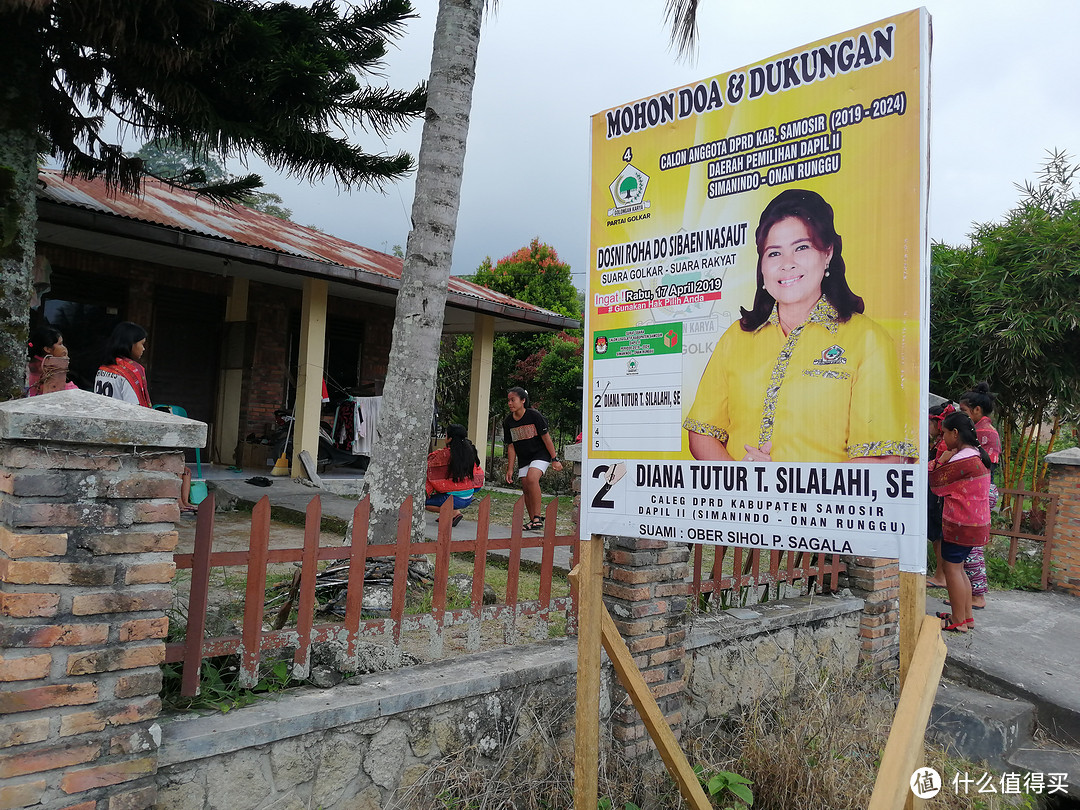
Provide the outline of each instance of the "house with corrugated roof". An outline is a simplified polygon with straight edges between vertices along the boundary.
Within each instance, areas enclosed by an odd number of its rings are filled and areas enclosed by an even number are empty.
[[[306,449],[316,458],[323,380],[333,395],[380,396],[387,369],[396,300],[403,260],[242,206],[227,206],[150,179],[139,196],[107,190],[103,182],[66,177],[60,171],[44,170],[39,173],[37,255],[32,326],[46,321],[62,331],[71,353],[70,379],[89,391],[108,335],[117,321],[134,321],[149,331],[144,360],[153,402],[181,406],[189,416],[210,424],[209,457],[217,463],[240,464],[245,437],[263,435],[275,422],[275,410],[296,409],[293,474],[301,474],[295,454]],[[560,330],[580,326],[576,321],[452,276],[446,304],[444,334],[473,334],[474,350],[469,431],[471,436],[486,436],[493,336],[497,332]]]

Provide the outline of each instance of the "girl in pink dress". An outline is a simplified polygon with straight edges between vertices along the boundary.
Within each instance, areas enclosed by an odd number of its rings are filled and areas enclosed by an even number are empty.
[[[34,330],[31,339],[28,344],[29,355],[27,396],[34,396],[42,393],[42,386],[50,373],[61,374],[62,370],[55,370],[46,374],[43,379],[43,363],[46,357],[54,357],[61,358],[68,357],[68,350],[64,343],[63,336],[59,331],[49,326],[43,326]],[[79,388],[75,383],[67,381],[63,390],[71,390]]]
[[[994,410],[995,398],[988,383],[984,381],[962,395],[959,401],[960,410],[967,414],[974,423],[980,446],[987,452],[991,462],[991,479],[1000,459],[1001,445],[999,434],[993,426],[989,417]],[[973,609],[980,610],[985,607],[988,590],[988,583],[984,551],[981,547],[972,550],[965,563],[965,571],[971,583]],[[991,510],[997,502],[997,490],[991,480],[989,499]]]
[[[965,633],[974,627],[971,604],[971,586],[962,566],[973,548],[981,548],[989,542],[990,511],[989,507],[990,459],[979,443],[974,424],[965,413],[953,413],[942,422],[943,436],[947,449],[937,460],[930,463],[930,491],[944,498],[941,549],[946,586],[948,590],[951,613],[939,613],[944,630]]]

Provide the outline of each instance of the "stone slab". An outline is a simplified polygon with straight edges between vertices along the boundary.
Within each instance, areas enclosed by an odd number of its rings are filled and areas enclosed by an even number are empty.
[[[275,700],[262,700],[256,705],[240,708],[222,716],[182,717],[163,723],[163,741],[159,754],[159,767],[201,759],[314,732],[489,693],[576,673],[576,638],[540,642],[523,648],[510,648],[358,677],[327,691],[308,687],[288,691]]]
[[[1044,775],[1044,783],[1047,787],[1043,794],[1050,798],[1061,798],[1062,793],[1056,789],[1053,795],[1049,794],[1050,774],[1067,774],[1062,780],[1066,786],[1065,794],[1075,801],[1080,800],[1080,753],[1075,751],[1029,746],[1025,746],[1008,757],[1007,763],[1010,771],[1020,770]],[[1047,805],[1054,807],[1076,806],[1073,804]]]
[[[857,614],[863,609],[864,603],[862,599],[848,595],[820,596],[802,597],[755,605],[753,609],[731,609],[694,618],[692,632],[687,635],[686,646],[688,650],[711,645],[722,644],[738,638],[779,630],[786,627],[817,622],[848,614]]]
[[[202,422],[177,416],[80,390],[66,390],[54,393],[0,403],[0,439],[11,440],[46,441],[75,444],[167,448],[203,448],[207,438],[207,425]]]
[[[927,731],[927,737],[945,746],[949,751],[974,762],[984,762],[997,770],[1005,770],[1005,759],[1022,744],[1027,743],[1034,728],[1035,712],[1033,705],[1025,701],[992,695],[943,679],[939,684]]]
[[[1053,738],[1068,745],[1080,745],[1080,625],[1080,598],[1053,592],[992,591],[988,595],[986,609],[974,612],[976,630],[964,634],[944,633],[948,651],[945,667],[945,676],[968,686],[1001,695],[1025,700],[1035,705],[1038,725]],[[927,601],[928,614],[944,610],[945,590],[932,590]]]
[[[291,689],[253,705],[236,709],[225,715],[181,716],[162,722],[163,740],[159,754],[159,767],[163,768],[363,721],[375,719],[575,674],[577,667],[577,638],[567,638],[473,654],[438,662],[356,677],[330,690],[311,688]],[[727,620],[746,630],[740,636],[766,632],[790,625],[806,624],[861,609],[862,600],[857,598],[799,599],[785,605],[769,605],[769,616],[761,621]],[[687,634],[686,647],[690,649],[718,642],[717,629],[704,629],[700,622]]]

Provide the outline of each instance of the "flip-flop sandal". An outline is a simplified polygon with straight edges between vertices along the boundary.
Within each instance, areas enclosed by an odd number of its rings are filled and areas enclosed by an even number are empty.
[[[974,610],[984,610],[986,606],[984,605],[980,606],[972,604],[971,607]],[[948,605],[946,606],[951,606],[951,602],[948,600],[943,600],[943,604]]]
[[[452,523],[452,527],[456,527],[461,521],[463,517],[463,514],[460,514],[453,518]]]
[[[944,631],[959,633],[964,634],[970,631],[959,629],[969,624],[973,624],[973,619],[969,619],[965,621],[944,625],[940,628]],[[944,622],[953,620],[951,614],[943,613],[939,613],[938,616]]]
[[[540,531],[544,529],[544,520],[540,517],[534,517],[523,524],[523,529],[526,531]]]
[[[948,621],[952,621],[952,615],[947,612],[938,612],[934,615],[940,619]],[[974,629],[974,618],[966,620],[964,623],[972,625],[969,629]]]

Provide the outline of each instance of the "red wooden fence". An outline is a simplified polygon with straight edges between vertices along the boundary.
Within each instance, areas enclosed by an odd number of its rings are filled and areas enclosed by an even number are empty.
[[[517,643],[519,617],[536,617],[534,635],[547,637],[547,621],[552,612],[566,612],[569,632],[575,630],[572,596],[551,598],[555,547],[569,546],[574,564],[578,554],[578,537],[555,535],[558,499],[548,503],[543,537],[523,536],[523,500],[516,504],[509,538],[489,538],[490,498],[479,503],[476,536],[465,541],[451,538],[452,499],[448,499],[441,510],[437,540],[414,543],[410,537],[412,498],[399,511],[397,541],[391,545],[368,545],[369,500],[364,498],[354,509],[350,544],[320,547],[321,499],[316,495],[307,508],[303,548],[269,549],[270,502],[266,496],[253,509],[249,549],[245,551],[212,552],[215,499],[212,493],[199,505],[193,554],[175,554],[176,568],[192,570],[186,639],[166,645],[166,663],[183,662],[182,695],[197,695],[201,661],[209,657],[239,654],[241,684],[253,687],[259,680],[258,666],[261,652],[293,648],[293,677],[309,676],[312,643],[334,642],[345,669],[358,665],[360,639],[389,638],[391,655],[400,655],[403,632],[427,630],[435,656],[441,653],[444,629],[463,624],[470,625],[469,649],[480,647],[479,622],[494,620],[502,622],[505,642]],[[241,635],[205,639],[210,573],[215,566],[247,566],[247,584]],[[297,627],[278,630],[264,630],[268,563],[300,562]],[[319,561],[347,560],[349,572],[344,620],[315,625],[316,581]],[[390,618],[364,619],[361,614],[366,560],[379,557],[395,559]],[[435,554],[434,586],[431,613],[405,616],[409,556]],[[447,610],[447,583],[451,553],[467,552],[474,554],[473,583],[470,608]],[[489,551],[509,552],[508,577],[504,604],[483,606],[484,575]],[[517,600],[522,548],[542,548],[540,598],[527,602]]]
[[[1004,508],[1012,512],[1010,529],[999,529],[991,526],[990,535],[1009,537],[1010,545],[1008,560],[1010,566],[1015,566],[1018,549],[1018,543],[1020,539],[1043,542],[1041,588],[1047,590],[1050,569],[1052,540],[1056,518],[1058,496],[1049,493],[1014,489],[999,489],[999,495],[1009,505]],[[1021,531],[1023,518],[1029,516],[1029,523],[1041,522],[1042,534]],[[1041,510],[1035,506],[1037,499],[1046,499],[1047,505]],[[1024,498],[1031,498],[1031,510],[1024,511]],[[1029,528],[1039,528],[1037,525]]]
[[[693,551],[692,594],[695,598],[714,593],[731,592],[731,606],[737,606],[735,599],[744,588],[754,590],[802,581],[804,589],[808,588],[812,578],[823,593],[838,590],[838,576],[847,569],[839,555],[814,554],[790,551],[766,551],[733,546],[709,546],[695,545]],[[762,594],[755,593],[752,602],[757,603]],[[711,556],[708,574],[705,567]]]
[[[468,650],[480,649],[480,622],[501,621],[505,644],[518,643],[520,617],[536,618],[531,636],[547,638],[547,621],[552,613],[566,613],[568,633],[575,632],[575,607],[571,596],[551,598],[555,548],[570,547],[572,565],[578,560],[578,535],[555,535],[558,500],[548,503],[543,537],[523,536],[523,500],[515,505],[510,538],[490,538],[490,499],[485,498],[478,507],[475,537],[463,541],[451,538],[452,498],[444,504],[435,541],[412,542],[410,534],[412,509],[411,498],[400,508],[396,543],[385,545],[368,545],[369,500],[360,501],[354,510],[350,543],[320,547],[321,499],[316,495],[307,507],[303,547],[273,549],[269,548],[270,502],[266,496],[253,509],[249,546],[245,551],[212,551],[215,498],[212,493],[199,505],[193,553],[174,555],[177,568],[192,570],[186,639],[166,645],[166,663],[183,662],[182,695],[197,694],[202,659],[236,653],[240,659],[240,681],[248,687],[259,681],[259,660],[265,651],[293,649],[293,677],[309,676],[312,644],[333,642],[344,671],[357,668],[361,639],[380,639],[387,645],[390,659],[401,654],[403,632],[427,631],[432,659],[441,657],[445,629],[466,624]],[[846,569],[838,556],[694,545],[690,590],[694,596],[765,586],[815,579],[822,590],[836,590],[838,574]],[[247,576],[241,635],[205,638],[211,568],[228,566],[246,566]],[[265,630],[267,564],[300,562],[296,627]],[[346,561],[349,572],[343,621],[315,624],[316,578],[321,561]],[[365,566],[369,558],[394,558],[394,568],[390,617],[362,618]],[[435,554],[432,610],[426,614],[405,615],[409,557]],[[447,586],[451,553],[473,553],[473,580],[470,607],[447,610]],[[488,552],[508,551],[508,572],[505,599],[501,605],[482,605]],[[542,548],[539,599],[525,602],[517,599],[522,549]]]

